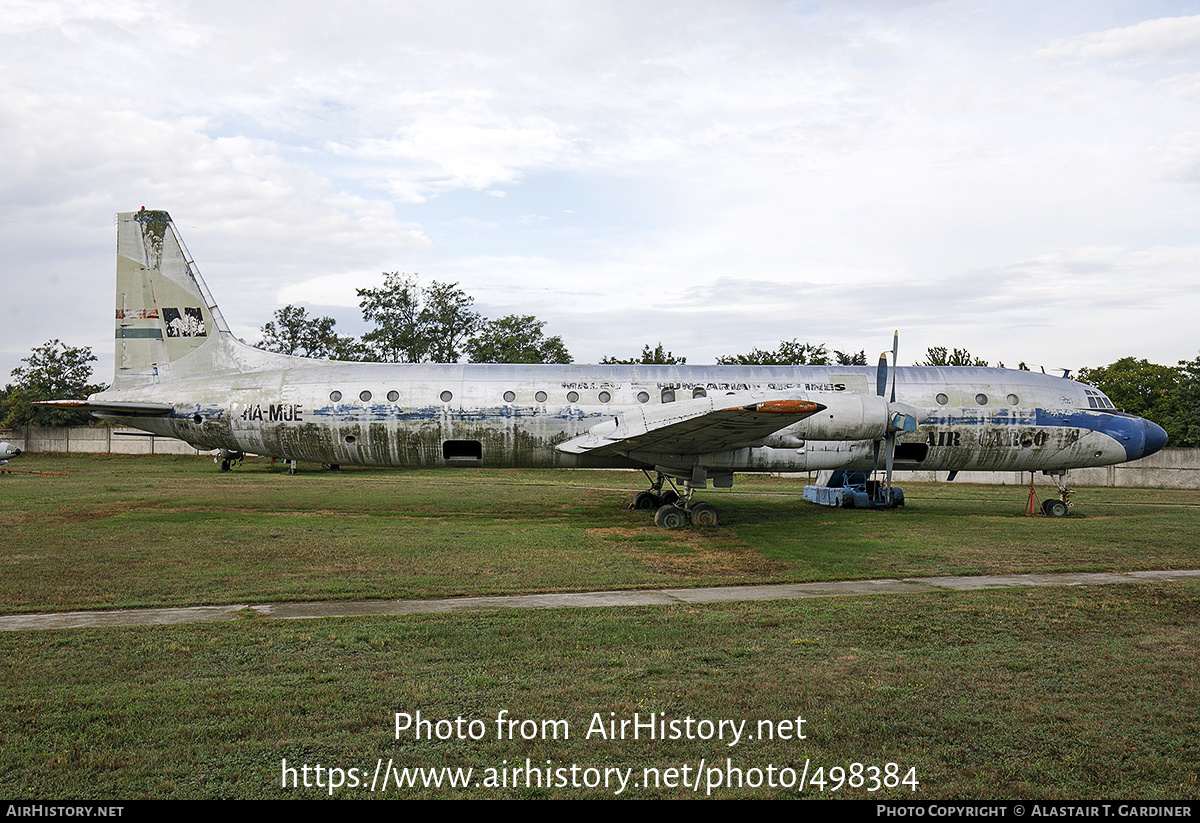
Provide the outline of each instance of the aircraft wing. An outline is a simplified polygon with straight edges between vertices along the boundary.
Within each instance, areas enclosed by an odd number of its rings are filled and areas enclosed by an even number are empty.
[[[754,446],[776,431],[824,410],[825,405],[788,396],[741,392],[733,395],[722,395],[636,409],[593,427],[586,433],[558,445],[560,451],[576,454],[609,455],[639,452],[657,454],[701,454]]]
[[[174,408],[171,404],[130,402],[118,401],[95,403],[84,400],[57,400],[53,401],[39,401],[33,404],[71,410],[125,416],[164,416],[170,414]]]

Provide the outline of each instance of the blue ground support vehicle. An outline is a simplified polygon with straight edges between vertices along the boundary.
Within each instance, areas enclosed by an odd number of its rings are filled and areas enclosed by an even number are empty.
[[[805,500],[822,505],[834,507],[877,508],[892,508],[904,505],[904,494],[901,488],[893,486],[890,490],[890,500],[886,484],[880,481],[870,479],[870,472],[847,472],[839,470],[833,472],[825,486],[807,485],[803,491]]]

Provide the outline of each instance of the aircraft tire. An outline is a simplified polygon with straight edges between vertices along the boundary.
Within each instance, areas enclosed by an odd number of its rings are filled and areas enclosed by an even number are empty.
[[[230,471],[230,461],[226,459],[221,461],[220,466],[220,472],[226,472]]]
[[[1060,500],[1051,499],[1043,502],[1043,511],[1047,516],[1057,518],[1065,516],[1068,510],[1067,504]]]
[[[711,504],[705,503],[698,503],[692,507],[690,514],[691,522],[695,525],[703,527],[714,527],[719,525],[719,516],[716,507]]]
[[[676,529],[685,525],[688,521],[688,513],[683,509],[669,504],[658,509],[655,516],[655,523],[657,526],[669,529]]]
[[[675,505],[681,496],[675,490],[668,490],[661,495],[661,505]]]
[[[651,491],[644,491],[639,493],[635,496],[632,507],[634,510],[649,511],[658,509],[662,504],[659,497]]]

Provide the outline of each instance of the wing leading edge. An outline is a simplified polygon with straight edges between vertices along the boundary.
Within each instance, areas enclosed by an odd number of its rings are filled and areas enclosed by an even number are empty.
[[[173,406],[169,404],[116,401],[102,402],[92,402],[85,400],[57,400],[53,401],[39,401],[33,404],[76,411],[87,411],[99,414],[109,414],[129,417],[136,416],[166,416],[174,410]]]
[[[603,456],[635,452],[665,454],[703,454],[759,445],[766,437],[783,428],[820,412],[827,407],[816,402],[778,395],[768,395],[752,392],[742,392],[734,394],[700,398],[652,407],[639,407],[593,427],[586,433],[558,445],[559,450],[567,453]]]

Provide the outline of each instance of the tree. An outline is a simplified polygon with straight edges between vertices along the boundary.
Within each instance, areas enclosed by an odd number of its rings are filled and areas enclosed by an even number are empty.
[[[6,387],[2,404],[2,419],[5,426],[28,425],[86,425],[91,419],[89,413],[42,407],[33,404],[39,401],[65,399],[81,399],[105,388],[88,382],[92,376],[91,363],[97,361],[89,347],[70,347],[55,338],[36,348],[22,361],[28,365],[14,368],[11,373],[16,382]]]
[[[830,359],[826,344],[801,343],[794,339],[790,341],[781,341],[779,347],[773,351],[766,351],[756,348],[745,354],[722,356],[717,358],[717,363],[724,365],[830,365]]]
[[[661,342],[652,350],[648,344],[644,346],[640,359],[620,359],[613,357],[606,357],[601,359],[601,364],[613,364],[682,365],[686,363],[686,358],[682,356],[676,357],[672,352],[665,350]]]
[[[340,361],[370,361],[373,355],[367,344],[351,335],[338,335],[328,355],[329,359]]]
[[[310,317],[303,306],[289,305],[275,311],[275,319],[266,323],[261,330],[263,336],[258,347],[277,353],[315,358],[348,360],[359,360],[364,358],[353,354],[366,354],[366,347],[360,344],[351,336],[342,336],[333,331],[336,321],[330,317]]]
[[[478,363],[557,363],[564,364],[573,362],[560,336],[546,337],[543,332],[545,321],[539,321],[533,316],[510,315],[499,319],[487,321],[476,336],[467,343],[466,350],[469,362]]]
[[[429,360],[438,363],[455,363],[460,359],[465,342],[481,328],[484,318],[471,309],[475,300],[457,287],[457,283],[445,284],[434,281],[423,292],[423,306],[419,317],[428,340]]]
[[[835,349],[834,354],[837,365],[868,365],[864,349],[857,353],[847,353]]]
[[[1179,412],[1181,372],[1174,368],[1151,363],[1146,360],[1126,357],[1106,366],[1079,369],[1077,380],[1099,388],[1121,410],[1153,421],[1166,429],[1172,441],[1177,441],[1178,435],[1173,431]]]
[[[918,366],[966,366],[987,367],[989,362],[978,358],[973,358],[968,350],[956,348],[949,352],[946,347],[929,347],[927,351],[927,360],[922,363],[917,363]]]
[[[428,346],[420,326],[420,291],[415,277],[398,272],[384,273],[384,286],[378,289],[357,289],[364,320],[375,323],[376,328],[363,335],[363,340],[380,360],[387,362],[422,362],[426,357]]]
[[[385,282],[381,289],[357,289],[364,320],[375,323],[376,328],[363,335],[363,340],[377,358],[389,362],[431,362],[452,363],[460,360],[463,344],[482,326],[483,318],[470,308],[475,301],[454,283],[446,284],[434,281],[426,288],[420,288],[416,277],[398,272],[384,273]]]
[[[1175,388],[1174,415],[1173,425],[1168,431],[1170,445],[1182,447],[1200,447],[1200,356],[1190,361],[1180,361],[1178,368],[1178,381]]]

